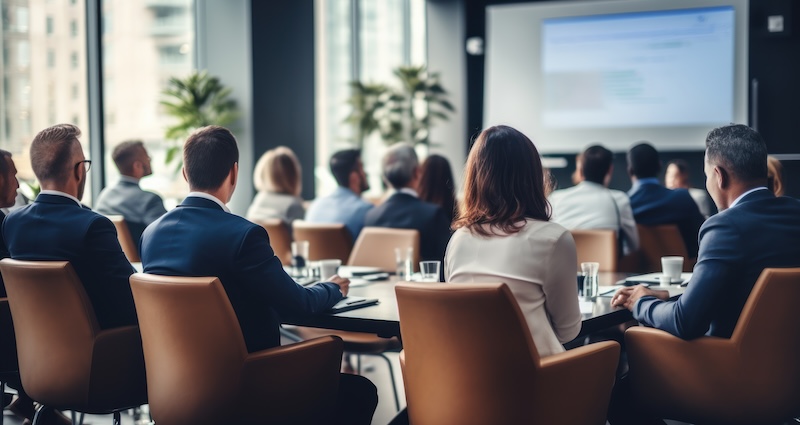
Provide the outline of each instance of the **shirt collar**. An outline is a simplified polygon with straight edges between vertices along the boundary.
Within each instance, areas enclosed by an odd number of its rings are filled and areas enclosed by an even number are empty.
[[[761,186],[749,190],[745,192],[735,199],[728,208],[732,208],[738,204],[743,198],[751,193],[761,190],[768,190],[766,186]]]
[[[214,196],[204,192],[190,192],[186,197],[197,197],[205,199],[210,200],[216,203],[226,212],[230,213],[231,211],[223,202]]]
[[[120,175],[119,180],[123,182],[134,183],[138,185],[140,180],[133,177],[122,175]]]
[[[342,195],[355,196],[359,196],[349,188],[342,186],[337,186],[335,193]]]
[[[398,193],[402,193],[418,198],[419,196],[417,191],[411,188],[407,187],[403,187],[396,191]]]
[[[41,190],[39,194],[60,196],[68,198],[72,200],[79,206],[83,209],[83,206],[79,200],[75,197],[69,194],[60,191],[52,190]]]
[[[653,184],[660,185],[658,178],[654,177],[650,177],[652,178],[644,178],[638,179],[634,182],[630,191],[630,193],[636,192],[641,186],[648,184]]]

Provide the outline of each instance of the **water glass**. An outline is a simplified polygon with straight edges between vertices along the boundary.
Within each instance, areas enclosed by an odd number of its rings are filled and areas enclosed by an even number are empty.
[[[407,281],[411,280],[413,273],[413,263],[414,251],[412,247],[405,248],[401,248],[395,248],[396,262],[396,271],[398,278],[402,281]]]
[[[440,278],[440,274],[441,262],[439,261],[420,261],[421,282],[439,282]]]
[[[292,263],[292,273],[296,276],[305,276],[309,253],[309,241],[294,241],[291,243]]]
[[[599,263],[595,262],[583,262],[581,265],[581,271],[583,278],[583,290],[580,295],[586,298],[596,297],[598,290],[598,281]]]
[[[328,279],[338,273],[338,270],[341,265],[341,259],[327,259],[325,260],[319,260],[319,267],[321,279]]]

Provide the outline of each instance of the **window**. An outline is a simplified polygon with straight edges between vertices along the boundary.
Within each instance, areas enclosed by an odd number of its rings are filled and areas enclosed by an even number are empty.
[[[54,22],[52,17],[48,16],[46,18],[46,34],[51,36],[54,32]]]
[[[28,21],[29,17],[28,12],[28,8],[23,6],[17,6],[14,15],[14,21],[11,30],[16,32],[23,33],[28,33]]]
[[[79,99],[79,88],[78,84],[73,84],[71,90],[72,96],[72,100],[74,101]]]
[[[77,37],[78,35],[78,26],[76,21],[74,20],[73,19],[70,23],[70,33],[72,37]]]
[[[70,56],[70,61],[72,70],[73,69],[77,69],[79,65],[79,57],[77,52],[72,52]]]
[[[47,67],[49,68],[53,68],[55,67],[56,59],[56,55],[54,50],[50,48],[47,52]]]
[[[30,44],[28,40],[20,40],[16,46],[17,50],[17,65],[20,69],[24,69],[30,67]]]

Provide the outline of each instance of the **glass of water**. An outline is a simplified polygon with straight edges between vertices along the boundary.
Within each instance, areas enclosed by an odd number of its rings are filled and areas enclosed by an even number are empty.
[[[440,277],[441,261],[420,261],[421,282],[440,282]]]

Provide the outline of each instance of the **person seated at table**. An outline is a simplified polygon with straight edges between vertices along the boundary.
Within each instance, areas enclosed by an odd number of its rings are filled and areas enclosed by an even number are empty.
[[[632,187],[628,193],[635,220],[639,224],[650,226],[668,224],[676,224],[680,232],[690,258],[695,258],[697,254],[697,233],[704,220],[694,200],[686,189],[679,188],[670,190],[661,185],[657,177],[661,169],[661,165],[658,153],[654,147],[648,143],[643,142],[632,147],[627,154],[628,173],[632,182]]]
[[[780,160],[772,156],[768,156],[768,188],[777,196],[784,196],[784,188],[782,176],[782,170],[783,168]]]
[[[142,190],[138,184],[141,179],[152,174],[151,160],[141,141],[125,141],[115,147],[112,153],[112,158],[120,173],[120,178],[116,185],[104,188],[98,196],[95,206],[96,211],[105,215],[123,215],[132,237],[137,243],[144,228],[166,212],[162,198],[158,195],[152,192]]]
[[[668,162],[665,174],[665,186],[669,189],[673,189],[682,188],[687,189],[690,195],[698,206],[701,214],[706,218],[710,217],[715,209],[711,200],[706,190],[691,187],[690,182],[690,168],[687,162],[681,159],[675,159]]]
[[[421,200],[435,204],[441,207],[447,216],[450,222],[453,220],[457,206],[455,192],[455,187],[453,175],[449,161],[445,157],[434,154],[426,158],[421,167],[420,181],[417,189]]]
[[[577,159],[575,179],[579,182],[573,187],[555,191],[548,197],[552,207],[552,221],[570,229],[608,229],[616,231],[623,246],[620,255],[626,255],[637,250],[639,245],[639,238],[628,195],[621,191],[608,189],[607,187],[613,173],[613,152],[600,145],[589,146]]]
[[[357,149],[348,149],[337,152],[331,157],[329,165],[332,174],[337,182],[338,186],[334,192],[326,196],[318,198],[311,204],[305,215],[305,220],[312,223],[344,223],[354,242],[363,227],[366,214],[374,205],[361,198],[361,194],[369,189],[369,187],[361,158],[361,151]]]
[[[254,221],[277,218],[288,224],[295,220],[303,220],[305,213],[303,201],[300,195],[302,189],[301,166],[296,156],[292,150],[284,146],[279,146],[264,153],[260,158],[255,167],[253,176],[255,188],[258,192],[249,207],[246,214],[247,219]]]
[[[389,148],[383,158],[383,179],[395,191],[387,200],[367,213],[365,220],[365,226],[371,226],[410,229],[418,230],[420,235],[420,259],[424,261],[442,260],[450,235],[450,223],[444,210],[437,205],[420,200],[416,189],[420,178],[419,162],[414,148],[407,144],[399,143]]]
[[[723,338],[730,338],[747,299],[762,271],[766,268],[800,267],[800,201],[787,197],[776,197],[767,187],[767,151],[764,141],[758,132],[744,125],[729,125],[714,129],[707,136],[704,168],[707,188],[720,212],[709,218],[699,231],[700,246],[698,260],[685,292],[676,300],[669,300],[669,292],[652,290],[640,285],[620,289],[612,299],[612,305],[625,307],[633,312],[633,317],[644,325],[663,330],[683,339],[692,339],[705,335]],[[622,405],[614,410],[624,416],[618,423],[639,423],[636,417],[626,422],[630,405]]]
[[[121,249],[113,222],[79,203],[83,196],[87,176],[91,162],[85,158],[79,139],[81,132],[79,128],[70,124],[58,124],[40,131],[34,138],[30,147],[31,167],[42,189],[32,204],[12,212],[5,218],[2,228],[2,235],[11,258],[21,260],[69,261],[84,287],[101,329],[108,329],[137,324],[137,319],[128,278],[135,272]],[[59,414],[47,414],[50,418],[46,423],[71,423]],[[20,412],[24,415],[33,415],[32,405]]]
[[[540,157],[536,147],[525,135],[508,126],[495,126],[482,131],[471,149],[466,165],[463,203],[454,224],[455,232],[448,246],[445,261],[445,281],[457,283],[488,282],[504,282],[509,286],[525,316],[536,347],[541,357],[565,351],[562,344],[576,338],[582,326],[582,317],[579,308],[576,278],[577,257],[575,243],[569,231],[563,227],[550,221]]]
[[[183,158],[183,174],[192,191],[179,206],[148,226],[141,238],[141,257],[145,273],[170,276],[214,276],[220,279],[238,319],[248,352],[255,352],[280,345],[279,328],[282,313],[311,314],[326,311],[348,293],[349,280],[334,276],[328,281],[308,287],[300,286],[287,274],[270,246],[267,232],[262,227],[231,213],[225,205],[231,198],[237,183],[239,154],[236,140],[228,129],[217,126],[207,126],[197,130],[189,136],[184,145]],[[376,387],[364,377],[343,374],[340,381],[339,420],[341,424],[369,424],[377,404]]]

